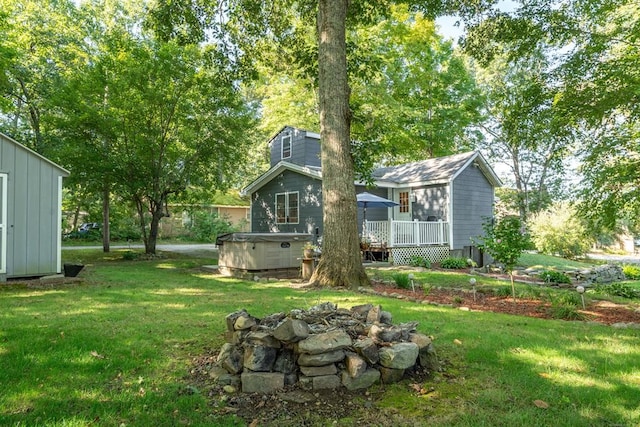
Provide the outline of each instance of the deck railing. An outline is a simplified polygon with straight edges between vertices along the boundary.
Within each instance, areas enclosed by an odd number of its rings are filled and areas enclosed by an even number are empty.
[[[449,243],[449,223],[445,221],[401,221],[391,220],[389,221],[366,221],[363,237],[374,245],[383,245],[387,247],[405,247],[429,245],[440,245]]]

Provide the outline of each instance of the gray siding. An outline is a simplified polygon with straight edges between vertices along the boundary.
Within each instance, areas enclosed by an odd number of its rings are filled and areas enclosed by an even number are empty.
[[[472,165],[468,167],[454,180],[452,192],[453,204],[452,208],[453,216],[451,225],[453,232],[452,249],[461,249],[466,246],[471,246],[472,242],[470,238],[474,238],[483,234],[482,226],[485,220],[493,215],[493,211],[494,193],[493,188],[480,169]]]
[[[258,232],[310,233],[315,236],[318,227],[318,235],[322,236],[322,194],[321,181],[292,171],[287,170],[275,178],[251,195],[251,232]],[[277,224],[275,214],[275,195],[281,192],[299,192],[299,224]]]
[[[7,203],[7,277],[22,277],[43,275],[60,272],[58,247],[59,237],[59,197],[61,197],[58,186],[59,177],[66,176],[63,170],[0,134],[0,172],[8,173]]]
[[[438,185],[436,186],[429,186],[412,189],[416,197],[416,201],[412,203],[412,219],[420,221],[433,220],[432,216],[439,220],[448,221],[448,206],[449,202],[448,185]]]
[[[315,138],[307,136],[307,131],[302,130],[289,127],[286,127],[272,139],[271,144],[270,156],[271,162],[270,161],[271,168],[282,160],[302,166],[320,166],[320,141]],[[290,134],[292,138],[291,145],[291,157],[282,159],[282,139],[285,134]]]

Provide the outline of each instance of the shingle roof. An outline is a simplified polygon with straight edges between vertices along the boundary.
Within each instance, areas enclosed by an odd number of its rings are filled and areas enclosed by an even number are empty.
[[[384,181],[396,183],[425,182],[444,182],[448,181],[470,161],[474,157],[479,154],[473,151],[464,153],[418,161],[395,166],[379,168],[374,171],[372,175],[375,181]]]

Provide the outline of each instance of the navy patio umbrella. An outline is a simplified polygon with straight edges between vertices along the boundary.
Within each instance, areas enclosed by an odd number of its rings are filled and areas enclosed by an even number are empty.
[[[367,207],[373,208],[384,207],[394,207],[400,204],[396,202],[367,192],[364,192],[357,194],[357,206],[363,208],[363,221],[366,222],[366,211]],[[364,230],[364,222],[363,224],[363,232]]]

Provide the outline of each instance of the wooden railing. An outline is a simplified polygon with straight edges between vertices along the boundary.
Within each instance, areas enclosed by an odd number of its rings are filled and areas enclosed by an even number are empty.
[[[442,244],[449,244],[449,223],[445,221],[401,221],[392,220],[388,221],[366,221],[363,236],[364,239],[371,242],[372,246],[381,245],[388,247],[405,247]]]

